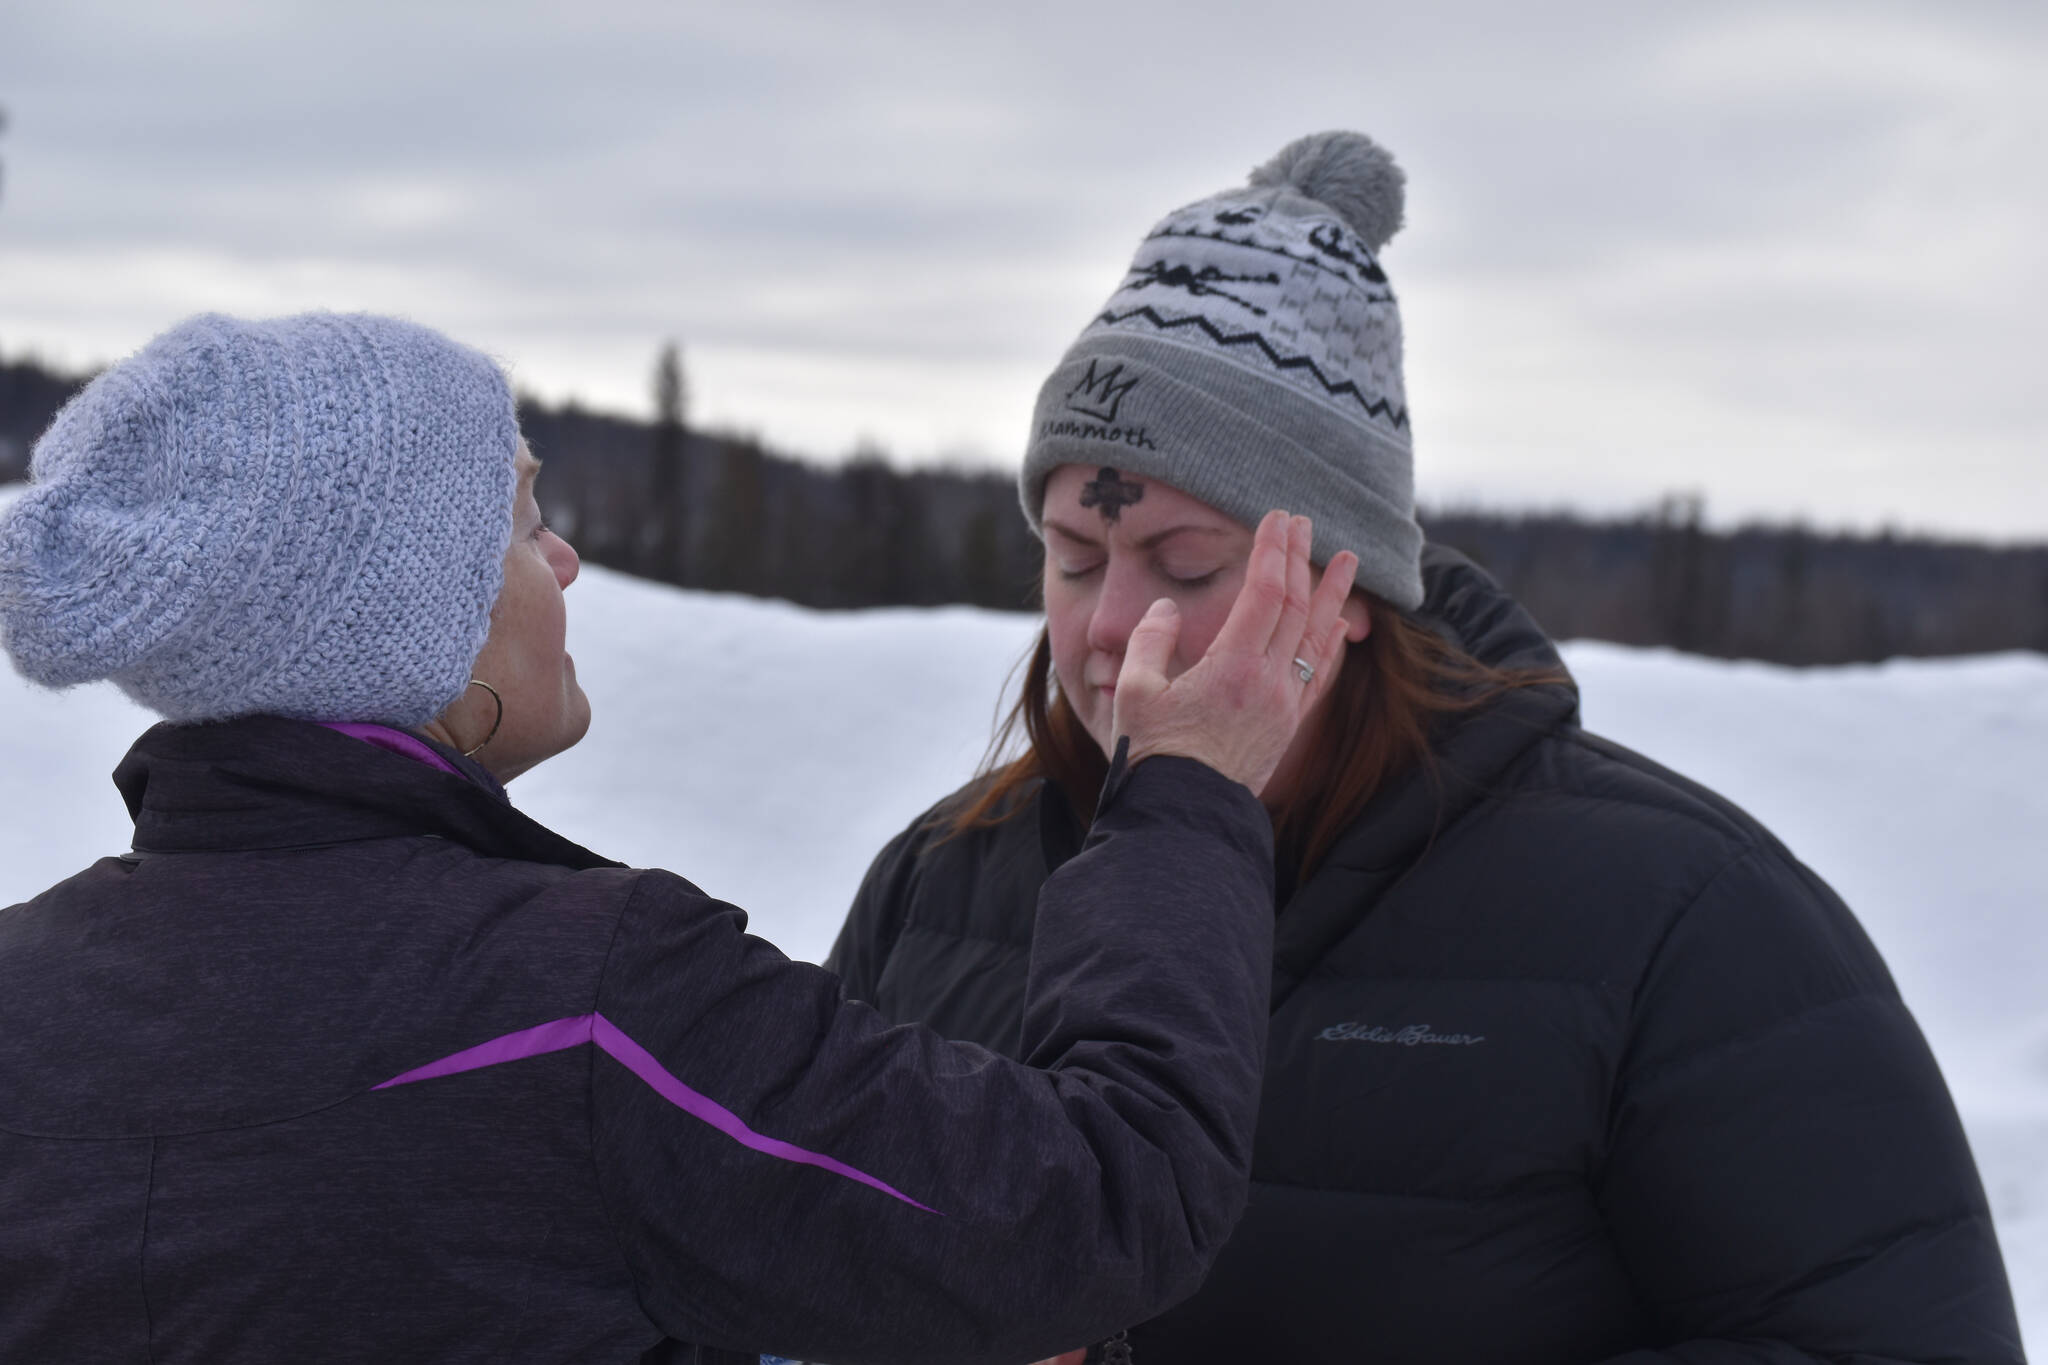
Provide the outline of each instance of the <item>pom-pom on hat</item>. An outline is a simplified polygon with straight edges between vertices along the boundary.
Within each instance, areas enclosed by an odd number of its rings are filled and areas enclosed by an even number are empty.
[[[1142,242],[1124,280],[1039,391],[1019,492],[1032,528],[1041,532],[1045,482],[1054,468],[1067,463],[1152,475],[1251,526],[1274,506],[1314,517],[1316,562],[1348,548],[1360,557],[1356,583],[1406,610],[1421,606],[1421,533],[1413,515],[1413,464],[1397,304],[1377,256],[1402,223],[1405,178],[1389,153],[1361,133],[1337,131],[1300,138],[1250,175],[1249,183],[1169,213]]]
[[[511,535],[518,433],[513,399],[503,374],[490,359],[415,323],[367,315],[311,314],[260,322],[210,315],[189,319],[95,379],[61,411],[33,452],[30,488],[0,516],[0,640],[23,676],[52,688],[109,678],[140,703],[177,722],[255,714],[420,725],[458,697],[487,635]]]

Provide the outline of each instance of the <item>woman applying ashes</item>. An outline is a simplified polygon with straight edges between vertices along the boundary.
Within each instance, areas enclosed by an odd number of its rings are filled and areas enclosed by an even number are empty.
[[[578,741],[592,717],[563,642],[576,552],[542,523],[506,377],[488,357],[401,320],[320,314],[257,323],[210,315],[180,325],[87,385],[36,446],[30,489],[0,517],[0,640],[23,675],[53,687],[107,678],[166,719],[139,739],[113,776],[135,822],[134,847],[0,913],[0,1361],[711,1363],[774,1354],[858,1365],[1023,1361],[1159,1312],[1199,1284],[1243,1206],[1270,982],[1271,827],[1255,797],[1340,669],[1345,562],[1313,586],[1306,519],[1264,518],[1237,606],[1194,669],[1173,668],[1181,620],[1168,600],[1134,632],[1087,847],[1044,886],[1015,1061],[847,1002],[835,977],[744,933],[744,915],[672,874],[617,865],[519,813],[502,785]]]

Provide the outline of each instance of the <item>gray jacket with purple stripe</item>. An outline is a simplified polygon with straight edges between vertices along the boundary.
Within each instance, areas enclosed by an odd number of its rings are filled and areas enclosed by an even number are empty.
[[[670,874],[615,866],[524,818],[487,787],[309,724],[260,719],[149,731],[115,774],[137,822],[136,847],[0,914],[0,1361],[627,1361],[762,1352],[833,1362],[1024,1361],[1097,1339],[1190,1293],[1230,1231],[1244,1199],[1270,974],[1271,831],[1250,794],[1194,762],[1157,759],[1117,779],[1084,851],[1048,883],[1040,910],[1021,1065],[845,1002],[837,979],[743,933],[744,915]]]

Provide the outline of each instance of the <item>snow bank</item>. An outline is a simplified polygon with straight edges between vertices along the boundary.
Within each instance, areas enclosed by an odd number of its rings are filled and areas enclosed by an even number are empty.
[[[1884,952],[1955,1088],[1989,1189],[2029,1338],[2048,1344],[2048,861],[2048,660],[2034,654],[1801,671],[1585,643],[1567,647],[1591,727],[1723,792],[1760,818],[1846,897]],[[1033,638],[1032,620],[964,609],[823,615],[782,604],[669,590],[592,568],[571,592],[571,645],[596,718],[587,741],[514,784],[514,799],[534,816],[615,859],[669,867],[752,912],[754,928],[799,958],[821,958],[868,860],[883,841],[972,770],[989,736],[998,692]],[[150,718],[107,686],[50,695],[0,668],[0,906],[22,898],[127,843],[127,820],[106,775]]]

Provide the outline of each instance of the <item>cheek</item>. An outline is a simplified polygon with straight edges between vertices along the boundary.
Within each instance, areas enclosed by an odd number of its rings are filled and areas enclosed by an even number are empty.
[[[1089,607],[1070,586],[1048,574],[1045,586],[1046,622],[1055,672],[1070,695],[1078,682],[1088,649],[1086,641],[1089,619]]]
[[[566,618],[563,601],[551,571],[535,557],[535,561],[522,561],[515,572],[508,574],[505,593],[501,603],[501,615],[521,658],[521,665],[530,667],[541,664],[560,653],[565,636]]]
[[[1176,601],[1182,613],[1182,628],[1176,644],[1176,660],[1184,670],[1201,659],[1220,632],[1228,616],[1235,594],[1234,590],[1228,594],[1212,591],[1193,603],[1183,598]]]

